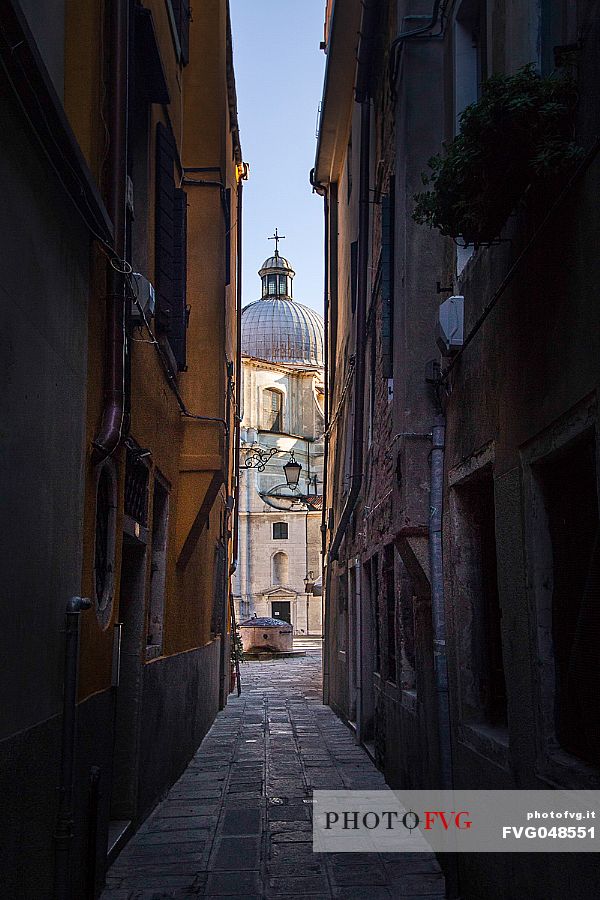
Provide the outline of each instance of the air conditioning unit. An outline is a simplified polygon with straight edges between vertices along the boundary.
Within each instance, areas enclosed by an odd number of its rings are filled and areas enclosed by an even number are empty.
[[[451,356],[462,347],[464,340],[464,296],[459,296],[448,297],[440,306],[438,312],[438,320],[436,330],[436,342],[443,356]]]
[[[131,320],[133,324],[140,325],[144,324],[144,317],[148,320],[154,316],[155,310],[155,291],[153,285],[146,277],[139,273],[132,273],[131,280],[131,286],[136,298],[131,298]]]

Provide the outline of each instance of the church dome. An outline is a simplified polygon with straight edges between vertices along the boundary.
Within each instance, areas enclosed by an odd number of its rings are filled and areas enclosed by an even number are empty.
[[[268,258],[259,271],[262,281],[262,297],[242,309],[242,351],[245,355],[271,362],[298,365],[324,367],[324,330],[323,319],[316,311],[293,300],[291,283],[295,273],[287,260],[276,252],[275,256]]]
[[[277,254],[277,255],[267,258],[259,271],[259,275],[262,277],[272,270],[275,271],[284,270],[291,274],[292,278],[295,274],[290,264],[286,258]]]

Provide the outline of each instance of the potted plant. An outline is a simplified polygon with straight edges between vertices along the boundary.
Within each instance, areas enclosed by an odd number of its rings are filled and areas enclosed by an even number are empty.
[[[461,115],[459,134],[444,148],[445,152],[429,160],[430,173],[421,176],[428,190],[416,195],[413,217],[417,222],[438,229],[441,233],[475,246],[491,243],[498,235],[530,185],[549,183],[569,169],[584,153],[573,140],[574,120],[577,97],[575,82],[571,76],[541,77],[531,63],[511,75],[494,75],[484,82],[481,99],[465,108]]]
[[[245,656],[244,649],[239,627],[237,624],[231,633],[230,654],[230,692],[234,692],[236,685],[238,664],[245,661]]]

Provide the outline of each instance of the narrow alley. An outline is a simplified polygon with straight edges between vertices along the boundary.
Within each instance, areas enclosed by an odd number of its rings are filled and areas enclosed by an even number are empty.
[[[397,855],[351,854],[314,855],[312,849],[310,792],[314,789],[386,789],[382,776],[342,722],[321,702],[321,653],[314,647],[303,657],[243,665],[242,672],[244,688],[241,698],[232,695],[181,778],[110,868],[102,900],[148,900],[185,897],[242,897],[246,899],[275,897],[418,898],[443,899],[443,878],[433,855],[416,854],[409,859]]]

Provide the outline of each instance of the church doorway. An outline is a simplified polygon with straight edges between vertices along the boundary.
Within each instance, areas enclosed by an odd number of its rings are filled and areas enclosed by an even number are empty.
[[[291,618],[291,605],[290,601],[272,601],[272,617],[286,622],[292,625]]]

